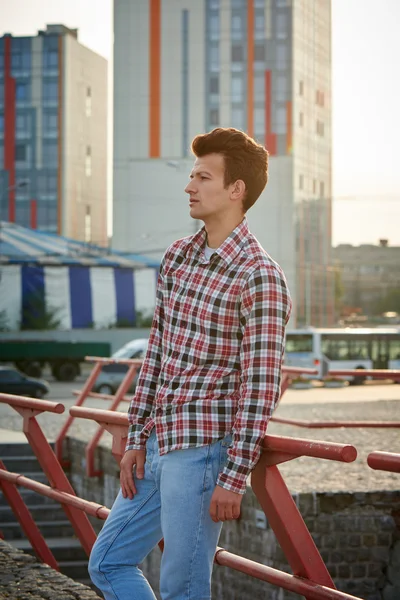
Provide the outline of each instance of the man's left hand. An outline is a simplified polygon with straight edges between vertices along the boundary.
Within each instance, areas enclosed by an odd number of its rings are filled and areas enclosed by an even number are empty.
[[[210,507],[210,514],[213,521],[216,522],[237,519],[240,515],[240,507],[242,499],[242,494],[230,491],[217,485],[212,495]]]

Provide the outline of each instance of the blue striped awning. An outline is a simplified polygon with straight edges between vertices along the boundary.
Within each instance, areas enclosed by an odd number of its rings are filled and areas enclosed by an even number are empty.
[[[72,265],[118,267],[123,267],[135,269],[148,268],[158,268],[160,263],[153,259],[137,254],[125,256],[121,253],[113,251],[107,248],[81,242],[54,234],[25,228],[15,224],[6,222],[0,222],[0,263],[7,264],[36,263],[47,265]]]

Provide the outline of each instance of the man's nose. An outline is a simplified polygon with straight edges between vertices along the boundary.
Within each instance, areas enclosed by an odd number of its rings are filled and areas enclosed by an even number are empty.
[[[185,190],[184,191],[189,194],[194,193],[196,188],[195,189],[195,185],[194,180],[190,180],[185,188]]]

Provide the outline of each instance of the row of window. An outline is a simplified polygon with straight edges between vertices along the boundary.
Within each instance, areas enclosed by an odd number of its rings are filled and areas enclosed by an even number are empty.
[[[59,91],[58,78],[53,78],[51,79],[44,79],[42,86],[42,100],[45,105],[46,102],[57,103]],[[31,84],[27,81],[17,81],[15,94],[17,104],[31,103]],[[4,86],[3,83],[0,87],[0,105],[4,104]]]
[[[325,93],[319,90],[316,90],[315,97],[315,103],[320,106],[323,107],[325,106]],[[304,91],[305,87],[304,85],[304,81],[300,80],[299,83],[299,87],[298,92],[300,96],[304,96]]]
[[[313,183],[312,187],[314,196],[318,193],[319,198],[324,198],[325,192],[325,186],[323,181],[320,181],[318,186],[318,181],[315,179],[313,179]],[[299,189],[304,191],[305,187],[305,178],[303,174],[299,174]]]

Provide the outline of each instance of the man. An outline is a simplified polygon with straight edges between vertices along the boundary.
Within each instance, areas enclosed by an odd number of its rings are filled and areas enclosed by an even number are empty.
[[[164,549],[161,563],[160,588],[162,600],[206,600],[211,598],[211,578],[213,559],[223,521],[238,518],[248,476],[258,461],[268,421],[279,398],[285,327],[290,314],[291,303],[285,279],[280,267],[272,260],[249,231],[245,214],[258,198],[266,185],[268,176],[268,152],[240,130],[219,128],[193,139],[192,150],[196,157],[187,188],[191,218],[202,220],[205,226],[193,236],[178,240],[168,248],[163,258],[158,281],[156,306],[148,347],[135,394],[129,409],[129,431],[126,451],[121,462],[121,490],[93,549],[89,566],[92,579],[108,600],[154,600],[155,596],[138,566],[163,537]]]

